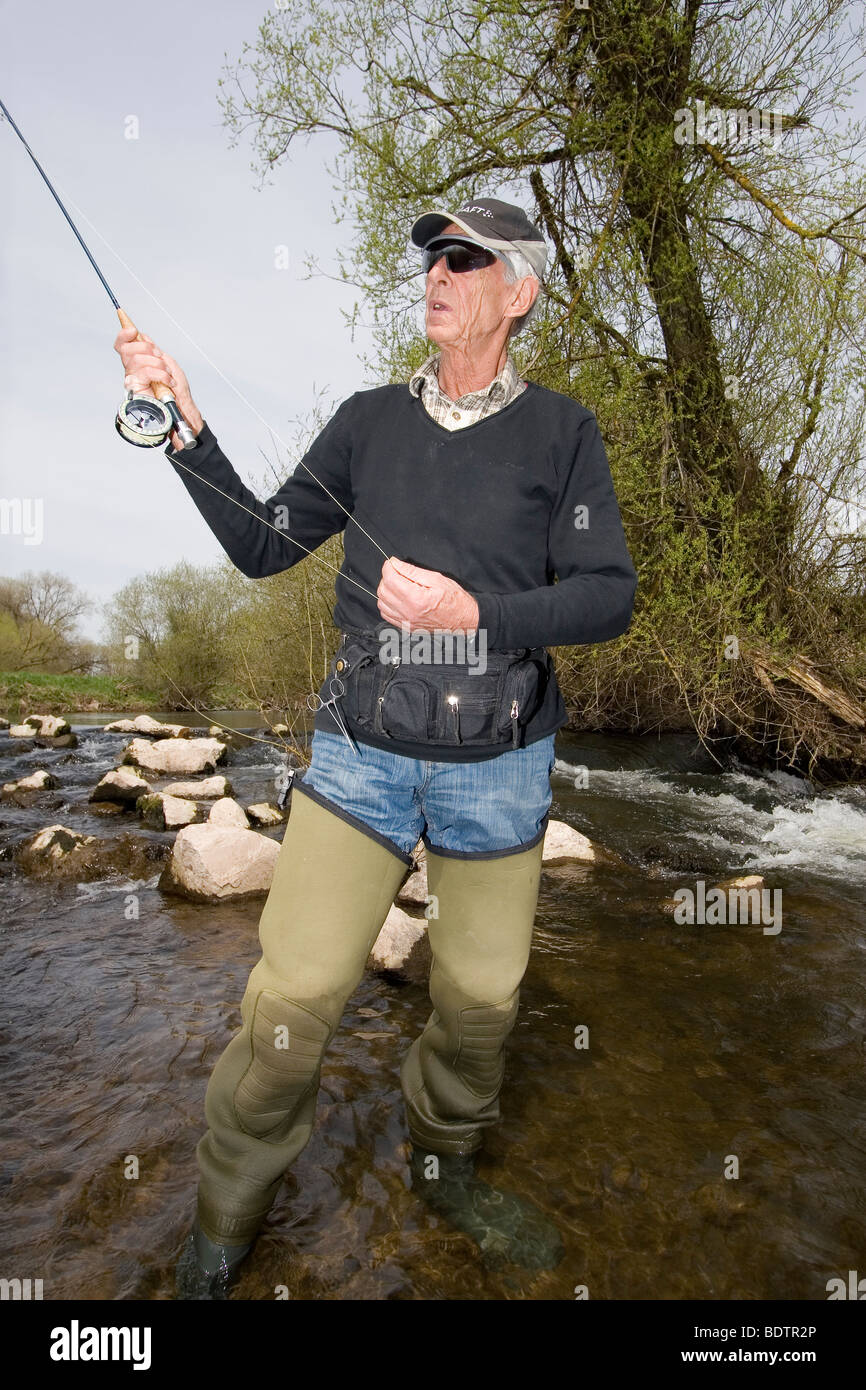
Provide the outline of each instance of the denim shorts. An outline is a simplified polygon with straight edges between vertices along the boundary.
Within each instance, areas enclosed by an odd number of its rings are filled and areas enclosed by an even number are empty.
[[[296,788],[340,809],[347,819],[355,819],[407,859],[420,838],[432,850],[455,857],[494,858],[528,848],[543,836],[552,799],[550,776],[554,766],[554,734],[521,748],[510,749],[491,759],[476,762],[426,761],[413,759],[359,742],[357,755],[342,735],[316,731],[313,736],[311,766],[294,780]]]

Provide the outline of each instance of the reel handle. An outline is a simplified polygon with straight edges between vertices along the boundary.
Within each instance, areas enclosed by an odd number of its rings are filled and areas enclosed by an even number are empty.
[[[156,399],[164,403],[171,403],[174,407],[173,415],[177,417],[175,421],[175,429],[184,447],[197,447],[197,438],[178,410],[172,389],[163,383],[151,382],[149,388]],[[136,328],[133,322],[121,307],[117,306],[118,317],[123,328]],[[142,340],[142,334],[136,329],[136,341]]]

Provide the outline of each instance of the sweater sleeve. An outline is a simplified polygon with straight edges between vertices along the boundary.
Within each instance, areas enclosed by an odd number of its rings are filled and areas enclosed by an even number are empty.
[[[351,436],[349,421],[351,399],[342,404],[276,493],[263,502],[244,484],[206,423],[198,437],[198,448],[177,451],[169,446],[164,450],[204,519],[236,567],[249,578],[260,578],[289,569],[345,526],[353,503],[350,478]]]
[[[637,578],[626,543],[603,440],[595,416],[589,415],[580,425],[575,453],[560,483],[559,494],[551,514],[548,536],[548,570],[552,581],[542,587],[515,593],[472,593],[479,606],[479,627],[485,630],[490,648],[508,648],[586,644],[610,640],[624,633],[631,621]]]

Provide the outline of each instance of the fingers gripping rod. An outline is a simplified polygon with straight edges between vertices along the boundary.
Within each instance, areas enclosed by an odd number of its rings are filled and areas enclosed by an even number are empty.
[[[118,431],[128,442],[145,447],[162,443],[172,430],[176,431],[184,448],[197,448],[197,438],[181,414],[172,389],[163,383],[151,382],[148,387],[155,399],[163,405],[170,424],[168,428],[158,429],[154,438],[151,430],[143,431],[141,427],[142,415],[147,415],[146,398],[130,393],[119,409],[115,423]],[[123,329],[135,329],[135,325],[119,304],[114,304]],[[140,332],[136,329],[136,341],[143,340]]]

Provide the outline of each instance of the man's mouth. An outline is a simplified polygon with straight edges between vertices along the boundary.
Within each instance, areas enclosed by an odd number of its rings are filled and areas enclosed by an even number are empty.
[[[447,310],[451,307],[442,301],[437,299],[434,299],[429,302],[429,307],[430,311]]]

